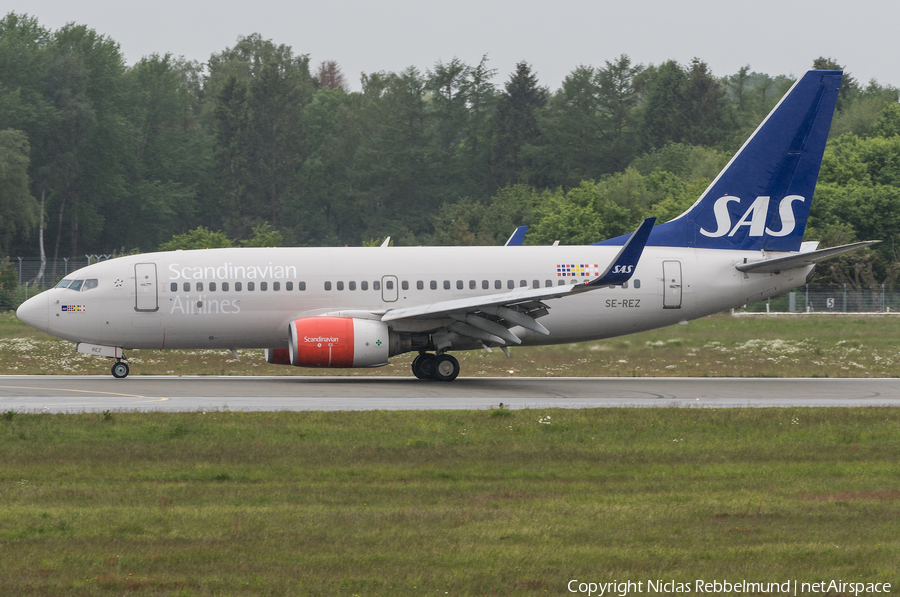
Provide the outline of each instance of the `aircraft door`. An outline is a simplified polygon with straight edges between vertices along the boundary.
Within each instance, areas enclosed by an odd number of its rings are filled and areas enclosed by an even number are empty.
[[[159,310],[158,303],[157,272],[155,263],[139,263],[135,265],[135,311],[142,312],[155,312]]]
[[[394,302],[398,300],[399,293],[397,276],[382,276],[382,294],[384,302]]]
[[[682,276],[681,265],[679,261],[663,261],[663,286],[664,294],[663,309],[677,309],[681,308],[682,302]]]

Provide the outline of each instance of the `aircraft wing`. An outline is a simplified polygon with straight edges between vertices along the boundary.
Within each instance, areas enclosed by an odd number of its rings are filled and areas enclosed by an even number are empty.
[[[814,251],[754,262],[735,265],[737,270],[747,273],[778,273],[786,270],[814,265],[818,261],[833,257],[840,254],[875,244],[882,241],[866,241]]]
[[[502,345],[509,343],[518,344],[522,342],[507,329],[514,326],[520,326],[545,335],[550,333],[535,319],[547,313],[547,308],[541,301],[560,298],[606,287],[623,284],[631,278],[641,256],[656,218],[647,218],[636,230],[600,276],[586,283],[543,288],[521,288],[507,292],[388,310],[380,319],[385,322],[406,319],[456,319],[455,323],[448,326],[449,331],[465,336]]]

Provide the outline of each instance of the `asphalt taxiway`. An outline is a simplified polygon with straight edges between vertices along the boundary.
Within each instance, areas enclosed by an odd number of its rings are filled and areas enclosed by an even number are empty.
[[[856,379],[691,378],[460,378],[451,383],[430,382],[398,377],[310,377],[288,376],[256,377],[221,377],[131,376],[123,380],[105,376],[0,376],[0,410],[60,412],[119,410],[133,411],[253,410],[262,411],[293,410],[372,410],[483,409],[503,405],[512,408],[681,407],[811,407],[900,406],[900,378]]]

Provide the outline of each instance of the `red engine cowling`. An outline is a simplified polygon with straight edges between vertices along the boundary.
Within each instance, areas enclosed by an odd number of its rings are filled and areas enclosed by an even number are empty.
[[[294,320],[289,326],[289,345],[288,349],[290,365],[306,367],[372,367],[387,365],[390,349],[390,331],[387,325],[378,321],[341,317],[310,317]],[[278,349],[273,349],[273,358],[277,358]]]

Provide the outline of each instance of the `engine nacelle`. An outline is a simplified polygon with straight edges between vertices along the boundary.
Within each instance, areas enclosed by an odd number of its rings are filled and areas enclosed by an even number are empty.
[[[289,345],[288,349],[290,365],[306,367],[373,367],[387,365],[390,354],[390,329],[386,324],[378,321],[352,318],[323,316],[298,319],[289,324]],[[272,349],[273,359],[277,357],[278,349]]]

